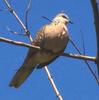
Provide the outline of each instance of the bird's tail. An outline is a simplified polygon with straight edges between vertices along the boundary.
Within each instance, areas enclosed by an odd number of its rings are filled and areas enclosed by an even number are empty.
[[[10,86],[17,88],[25,81],[32,72],[33,71],[35,67],[29,68],[26,67],[26,69],[24,66],[22,67],[18,70],[13,78],[10,83]]]
[[[25,81],[35,68],[37,64],[35,61],[35,58],[31,52],[32,51],[30,51],[27,56],[21,68],[18,69],[20,70],[18,70],[13,78],[10,83],[10,86],[17,88],[22,84],[23,84],[24,80]],[[32,55],[32,56],[31,57],[31,55]]]

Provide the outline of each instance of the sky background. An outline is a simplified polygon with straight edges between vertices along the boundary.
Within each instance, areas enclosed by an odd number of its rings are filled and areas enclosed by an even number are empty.
[[[43,17],[40,16],[46,16],[50,19],[51,19],[57,14],[63,11],[67,14],[74,23],[75,24],[70,24],[68,25],[69,33],[73,40],[77,45],[83,53],[82,38],[82,34],[83,34],[85,45],[86,55],[95,56],[96,56],[96,35],[94,27],[94,23],[93,19],[92,10],[90,2],[90,0],[32,0],[32,8],[30,12],[29,17],[28,23],[29,25],[29,29],[33,37],[34,37],[39,28],[45,24],[50,23],[46,20],[41,18]],[[57,100],[57,98],[54,92],[45,72],[44,69],[39,70],[35,70],[20,88],[16,89],[11,87],[9,87],[9,83],[14,75],[15,73],[22,64],[25,58],[28,51],[28,49],[26,48],[4,43],[0,43],[0,98],[3,100]],[[59,57],[58,59],[49,65],[49,69],[51,72],[53,76],[55,82],[64,100],[99,100],[99,87],[96,82],[83,60],[78,60],[65,57]],[[6,27],[8,26],[11,30],[21,33],[21,29],[22,29],[19,24],[14,17],[10,13],[5,11],[6,12],[0,12],[0,32],[3,32],[0,36],[8,38],[19,41],[21,41],[29,43],[29,41],[26,37],[12,34],[8,31]],[[25,19],[24,17],[26,6],[29,0],[9,0],[11,4],[14,8],[17,13],[24,23]],[[77,53],[73,46],[69,43],[65,51],[65,52],[72,53]],[[4,0],[0,0],[0,9],[6,9],[6,7],[3,1]],[[89,62],[92,67],[96,70],[97,70],[96,66],[93,62]]]

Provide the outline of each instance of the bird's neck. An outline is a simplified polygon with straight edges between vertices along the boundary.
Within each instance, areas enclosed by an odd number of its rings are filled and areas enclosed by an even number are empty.
[[[53,20],[51,23],[51,25],[60,25],[65,26],[65,24],[63,22],[56,20],[57,21]]]

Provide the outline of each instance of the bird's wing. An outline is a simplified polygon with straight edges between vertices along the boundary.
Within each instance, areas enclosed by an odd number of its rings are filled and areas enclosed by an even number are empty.
[[[53,52],[52,57],[49,56],[49,59],[46,61],[42,63],[41,62],[37,68],[41,68],[46,65],[50,64],[52,62],[58,57],[60,56],[60,53],[62,53],[67,45],[69,39],[68,34],[68,33],[65,27],[61,25],[59,26],[58,26],[54,24],[55,25],[49,24],[51,25],[47,25],[45,29],[43,30],[43,34],[44,36],[43,35],[43,40],[42,44],[44,44],[42,46],[43,48],[52,52]],[[42,33],[40,33],[37,35],[40,36],[39,34],[42,34]],[[55,50],[55,55],[54,53]]]
[[[10,87],[11,86],[18,88],[27,78],[31,73],[35,67],[36,67],[37,63],[35,58],[37,51],[32,49],[29,49],[28,53],[25,60],[24,61],[23,65],[21,66],[14,76],[10,83]],[[34,40],[33,45],[40,46],[40,43],[42,40],[40,37],[42,34],[45,27],[44,27],[40,29],[38,33],[39,35],[38,37],[37,35],[38,42],[35,38],[35,42]]]

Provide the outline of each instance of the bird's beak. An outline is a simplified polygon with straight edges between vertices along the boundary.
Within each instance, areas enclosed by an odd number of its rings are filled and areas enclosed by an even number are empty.
[[[71,24],[75,24],[70,20],[69,23]]]

